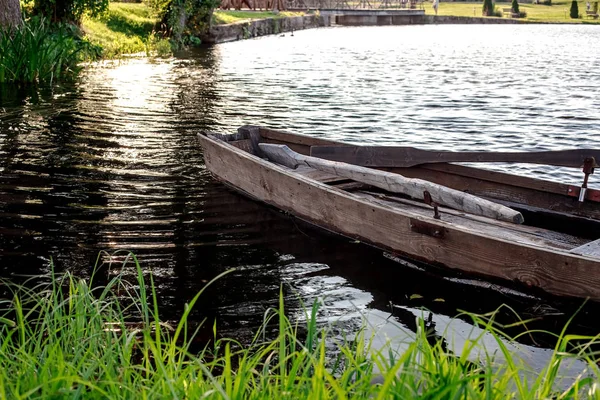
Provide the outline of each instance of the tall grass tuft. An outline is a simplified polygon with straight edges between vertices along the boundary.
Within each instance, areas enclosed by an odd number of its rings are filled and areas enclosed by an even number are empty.
[[[6,31],[0,31],[0,83],[9,82],[50,82],[73,76],[80,70],[78,63],[85,57],[93,52],[93,46],[77,37],[73,29],[65,25],[53,26],[43,18],[31,18],[16,30]]]
[[[472,316],[484,329],[482,335],[492,335],[507,360],[500,365],[482,349],[481,337],[470,340],[459,354],[452,354],[441,340],[432,339],[425,320],[419,319],[416,335],[398,352],[391,344],[376,350],[363,330],[352,339],[341,340],[317,324],[318,302],[305,312],[304,322],[294,322],[286,315],[282,295],[278,308],[266,311],[263,327],[249,344],[244,345],[231,339],[216,339],[199,350],[191,350],[197,331],[187,319],[201,293],[192,298],[182,312],[180,320],[173,327],[160,321],[152,277],[146,278],[134,257],[138,281],[130,285],[120,276],[113,278],[104,287],[92,288],[89,283],[67,273],[50,275],[51,283],[30,288],[3,283],[13,291],[12,297],[0,301],[0,398],[65,398],[272,399],[418,398],[433,399],[477,399],[600,398],[595,385],[600,377],[590,349],[592,338],[570,337],[563,332],[550,362],[535,380],[526,379],[523,367],[507,349],[506,340],[490,318]],[[564,360],[579,357],[587,362],[588,370],[566,389],[557,388],[559,366]],[[137,323],[129,321],[127,315],[136,315]],[[271,339],[265,332],[277,332]],[[574,340],[585,345],[573,346]]]

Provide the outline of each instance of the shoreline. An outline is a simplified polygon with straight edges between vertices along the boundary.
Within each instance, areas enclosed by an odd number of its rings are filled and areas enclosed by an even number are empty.
[[[268,18],[237,22],[229,24],[216,25],[210,28],[209,32],[201,37],[202,42],[208,44],[216,44],[270,35],[281,34],[294,31],[307,29],[331,26],[332,16],[311,14],[311,15],[275,18]]]
[[[545,21],[531,21],[523,19],[491,17],[473,17],[423,14],[419,15],[338,15],[331,13],[322,13],[318,15],[314,14],[302,16],[259,19],[212,26],[209,33],[202,37],[202,41],[207,44],[215,44],[285,33],[300,30],[336,26],[371,26],[449,24],[537,24],[576,25],[578,23]]]

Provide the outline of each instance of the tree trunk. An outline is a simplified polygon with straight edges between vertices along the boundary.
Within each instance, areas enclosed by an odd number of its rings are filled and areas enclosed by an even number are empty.
[[[22,22],[20,4],[19,0],[0,0],[0,30],[4,30],[11,27],[15,27],[19,26]]]

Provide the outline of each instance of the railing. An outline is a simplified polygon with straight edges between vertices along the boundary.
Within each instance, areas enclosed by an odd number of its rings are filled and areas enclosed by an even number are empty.
[[[220,8],[224,9],[228,9],[232,8],[238,10],[245,8],[252,10],[269,10],[273,9],[286,10],[347,10],[402,9],[424,9],[423,4],[424,0],[222,0]]]
[[[287,9],[313,9],[324,10],[347,9],[423,9],[423,0],[286,0],[285,3]]]

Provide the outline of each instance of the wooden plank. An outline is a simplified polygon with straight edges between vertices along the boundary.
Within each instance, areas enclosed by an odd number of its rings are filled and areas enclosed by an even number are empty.
[[[230,141],[231,145],[250,153],[253,153],[253,147],[252,142],[249,138],[244,140],[239,140],[231,142]]]
[[[584,255],[594,257],[600,257],[600,239],[593,241],[573,249],[569,251],[574,254]]]
[[[257,155],[263,158],[263,155],[258,145],[260,138],[259,127],[251,126],[241,126],[243,127],[238,128],[238,133],[249,139],[251,143],[252,153]]]
[[[600,208],[596,202],[586,201],[582,203],[578,202],[577,198],[567,195],[570,188],[569,185],[491,171],[450,164],[428,164],[420,167],[383,169],[387,171],[400,173],[407,177],[423,179],[479,196],[529,205],[553,211],[562,212],[585,217],[600,219]]]
[[[307,166],[300,166],[293,171],[304,176],[310,179],[313,179],[325,183],[330,183],[338,181],[347,181],[348,179],[343,177],[326,172],[315,169]]]
[[[287,132],[279,130],[267,129],[269,128],[260,127],[259,130],[261,136],[265,139],[275,140],[280,141],[286,143],[296,144],[305,146],[324,145],[332,145],[345,146],[346,144],[330,140],[323,139],[311,136]]]
[[[213,132],[207,132],[206,134],[210,137],[211,137],[227,142],[233,142],[233,141],[249,139],[249,137],[243,132],[239,132],[231,134],[224,134]]]
[[[496,221],[491,225],[489,219],[461,212],[448,208],[440,207],[441,220],[466,227],[483,235],[489,234],[511,241],[546,247],[551,247],[568,250],[586,243],[587,239],[583,239],[567,234],[562,234],[530,226],[514,224],[501,221]],[[355,195],[373,202],[397,209],[409,209],[413,212],[426,217],[433,215],[433,209],[428,205],[408,199],[401,198],[396,196],[361,190],[352,192]]]
[[[411,227],[411,221],[436,222],[431,218],[423,217],[413,213],[403,213],[362,200],[350,194],[313,181],[221,142],[200,136],[199,140],[204,148],[205,161],[209,171],[247,195],[289,212],[316,225],[364,242],[414,258],[431,263],[485,276],[492,276],[540,288],[555,295],[585,297],[600,301],[600,264],[597,260],[555,249],[519,244],[472,232],[467,229],[442,221],[436,223],[446,233],[442,239],[416,232]]]
[[[468,162],[476,163],[481,162],[529,163],[577,168],[582,168],[585,158],[592,157],[600,160],[600,150],[590,149],[578,149],[554,151],[519,152],[457,152],[424,150],[412,147],[398,146],[343,146],[329,145],[327,146],[312,146],[310,155],[315,157],[362,166],[375,167],[409,167],[429,163]]]
[[[401,175],[333,161],[302,155],[293,151],[284,145],[263,144],[259,145],[262,151],[273,161],[291,168],[303,165],[333,174],[341,176],[395,193],[402,193],[417,199],[422,199],[425,191],[429,192],[436,203],[477,215],[482,215],[490,218],[517,223],[523,223],[523,216],[518,212],[502,205],[465,193],[423,180],[406,178]]]

